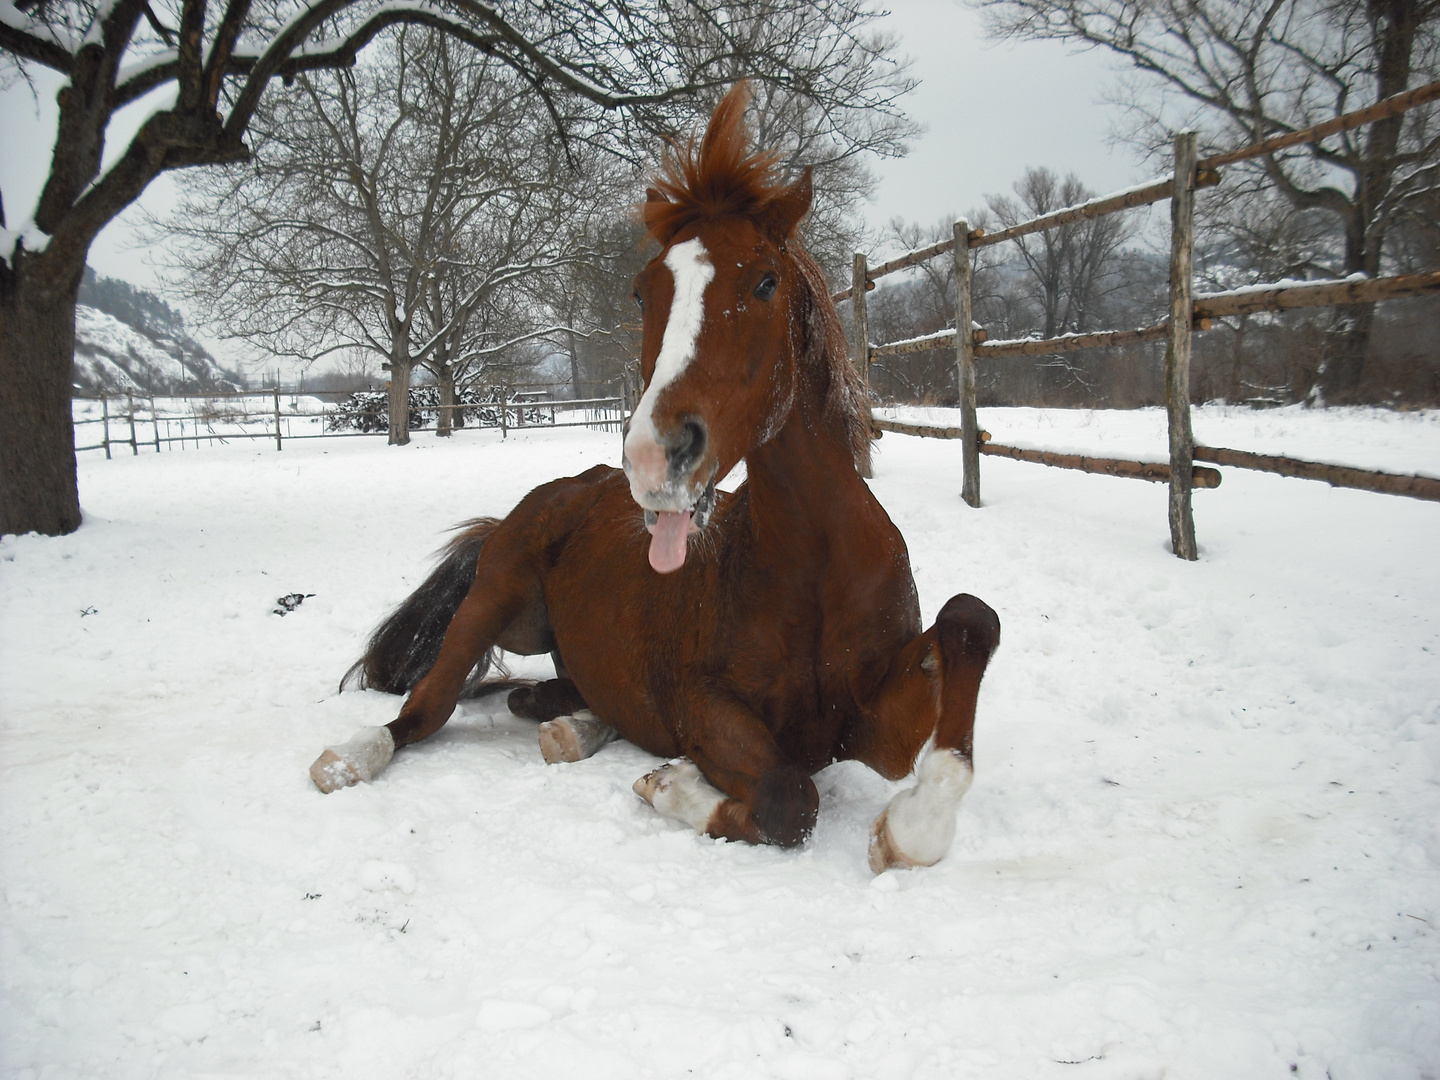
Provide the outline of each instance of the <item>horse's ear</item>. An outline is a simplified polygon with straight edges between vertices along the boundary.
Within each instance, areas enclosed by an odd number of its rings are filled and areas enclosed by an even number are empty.
[[[770,236],[777,241],[785,241],[810,209],[813,197],[812,168],[807,166],[797,180],[783,189],[767,205],[761,215],[761,225]]]
[[[653,187],[646,187],[646,203],[664,203],[669,201],[660,191]]]

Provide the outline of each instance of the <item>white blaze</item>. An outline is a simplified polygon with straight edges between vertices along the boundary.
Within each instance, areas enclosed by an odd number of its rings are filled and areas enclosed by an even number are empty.
[[[658,396],[684,372],[693,359],[704,316],[704,290],[716,273],[707,252],[699,237],[671,247],[663,262],[671,272],[674,285],[672,303],[652,377],[633,414],[625,448],[633,495],[637,502],[648,505],[660,494],[682,499],[686,493],[663,491],[667,482],[663,451],[659,447],[659,434],[653,423],[653,413]],[[684,505],[666,506],[649,505],[650,509],[688,509],[690,500],[685,499]]]

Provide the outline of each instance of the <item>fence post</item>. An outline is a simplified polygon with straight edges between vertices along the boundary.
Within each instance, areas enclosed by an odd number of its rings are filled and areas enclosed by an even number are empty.
[[[870,387],[870,357],[867,303],[868,268],[866,256],[860,252],[854,254],[851,298],[855,337],[853,356],[855,366],[860,376],[865,392],[864,411],[869,425],[871,414]],[[867,435],[862,461],[858,463],[860,475],[866,479],[873,478],[871,455],[874,428]]]
[[[127,391],[127,416],[130,435],[129,442],[131,446],[133,456],[138,456],[138,449],[135,426],[134,411],[133,393]]]
[[[157,412],[154,395],[152,393],[150,400],[151,413],[155,450],[157,454],[161,452],[161,445],[158,424]]]
[[[980,507],[979,431],[976,413],[976,389],[972,307],[971,264],[968,243],[969,226],[967,219],[961,218],[953,226],[954,248],[956,350],[961,412],[962,446],[962,497],[967,504],[976,508]]]
[[[506,388],[502,386],[499,391],[500,407],[500,417],[502,433],[502,441],[508,439],[507,412],[507,399],[508,393]]]
[[[107,461],[112,459],[110,446],[109,425],[108,397],[102,394],[102,412],[104,432],[103,444]]]
[[[1170,304],[1165,372],[1170,458],[1169,519],[1173,553],[1188,562],[1198,559],[1192,509],[1193,438],[1189,392],[1193,295],[1194,192],[1197,155],[1195,132],[1180,132],[1174,139],[1174,189],[1171,201],[1172,245],[1170,264]]]
[[[281,423],[278,382],[278,380],[273,389],[274,415],[276,430],[275,434],[277,451],[282,450]]]

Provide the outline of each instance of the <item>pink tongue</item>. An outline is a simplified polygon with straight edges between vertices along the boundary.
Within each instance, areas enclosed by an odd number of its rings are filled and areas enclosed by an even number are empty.
[[[657,522],[653,529],[652,541],[649,550],[649,563],[657,573],[669,573],[679,569],[685,561],[691,516],[689,511],[674,512],[660,511],[657,515]]]

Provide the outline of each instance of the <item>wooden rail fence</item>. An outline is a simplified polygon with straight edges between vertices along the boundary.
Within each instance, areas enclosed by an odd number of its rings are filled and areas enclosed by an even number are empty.
[[[273,439],[277,451],[288,441],[315,439],[385,436],[388,432],[384,423],[370,430],[338,430],[333,424],[336,411],[300,412],[283,410],[280,399],[305,396],[272,388],[256,391],[189,395],[126,395],[74,400],[100,402],[100,416],[75,416],[76,452],[103,450],[109,460],[116,449],[128,447],[136,456],[142,447],[156,451],[241,439]],[[531,427],[584,427],[619,431],[626,415],[623,397],[580,399],[532,400],[521,395],[502,406],[497,403],[416,406],[425,412],[490,410],[497,413],[498,422],[480,426],[499,427],[504,438],[511,429]],[[321,431],[294,433],[293,422],[319,422]],[[99,426],[98,440],[85,445],[80,436]],[[560,420],[558,415],[580,411],[592,414],[580,419]],[[173,411],[177,400],[192,403],[189,411]],[[539,424],[525,418],[539,412]],[[159,403],[164,401],[172,410],[167,412]],[[120,425],[120,435],[116,438],[114,426]]]
[[[1166,482],[1170,490],[1168,515],[1174,554],[1186,560],[1197,559],[1191,497],[1192,489],[1218,487],[1219,471],[1194,465],[1196,460],[1327,482],[1338,486],[1440,501],[1440,479],[1381,472],[1194,445],[1189,394],[1191,334],[1209,329],[1213,319],[1230,315],[1382,300],[1440,292],[1440,271],[1378,278],[1354,277],[1338,281],[1280,282],[1213,294],[1193,294],[1194,203],[1196,190],[1220,183],[1220,167],[1371,123],[1440,98],[1440,82],[1434,82],[1326,122],[1199,160],[1193,131],[1175,136],[1172,174],[1158,180],[1031,219],[990,235],[958,219],[951,238],[910,252],[870,269],[865,254],[855,254],[851,287],[834,294],[835,301],[851,299],[855,337],[853,359],[868,386],[872,358],[947,348],[955,349],[960,393],[961,427],[931,427],[872,417],[874,429],[962,441],[962,498],[974,508],[980,505],[979,457],[986,454],[1097,473]],[[1165,200],[1171,201],[1171,245],[1168,318],[1156,326],[1038,339],[990,341],[972,319],[970,251],[1041,231]],[[975,364],[977,359],[1051,354],[1165,339],[1165,379],[1170,458],[1165,464],[1100,458],[991,444],[976,419]],[[869,343],[867,297],[877,279],[949,253],[954,260],[956,329],[880,346]]]

